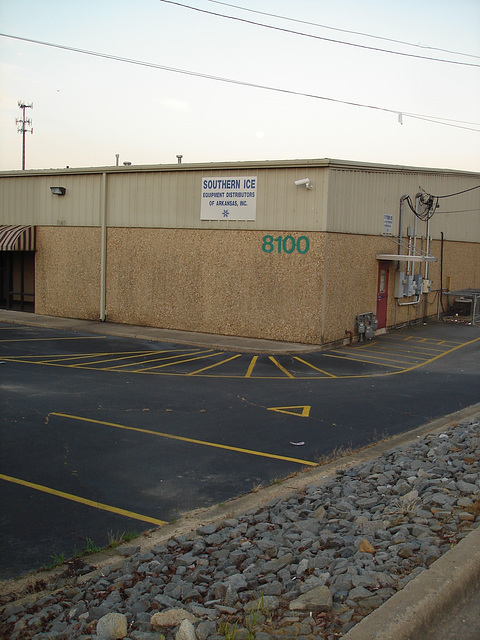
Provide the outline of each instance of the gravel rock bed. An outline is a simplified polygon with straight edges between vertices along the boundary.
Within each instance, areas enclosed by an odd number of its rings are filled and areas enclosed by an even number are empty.
[[[408,446],[392,449],[376,459],[340,471],[324,484],[308,486],[305,490],[270,502],[262,507],[218,524],[207,524],[188,535],[178,535],[144,553],[135,546],[118,548],[117,552],[124,557],[122,564],[109,566],[81,585],[73,580],[33,603],[12,601],[0,610],[0,637],[15,640],[27,638],[50,639],[103,639],[128,638],[135,640],[261,640],[339,638],[431,564],[480,523],[480,416],[465,420],[437,435],[429,435]]]

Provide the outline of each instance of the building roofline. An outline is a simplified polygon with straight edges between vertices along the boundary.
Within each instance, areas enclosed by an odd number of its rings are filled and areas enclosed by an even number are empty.
[[[112,165],[93,167],[87,167],[15,170],[7,171],[0,171],[0,177],[47,176],[100,174],[107,173],[147,173],[181,171],[202,171],[235,170],[244,169],[248,170],[261,169],[290,168],[325,168],[377,172],[392,172],[449,174],[471,176],[479,176],[480,172],[450,169],[387,164],[344,160],[325,158],[319,159],[294,159],[280,160],[242,161],[160,164],[117,166]]]

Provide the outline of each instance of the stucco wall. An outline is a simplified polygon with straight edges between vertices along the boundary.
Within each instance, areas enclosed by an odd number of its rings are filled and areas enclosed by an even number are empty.
[[[344,330],[354,330],[356,314],[377,311],[378,262],[376,256],[382,253],[392,253],[392,242],[379,236],[369,236],[329,233],[326,240],[325,283],[325,315],[322,334],[322,343],[328,343],[344,338]],[[396,261],[389,262],[388,300],[387,305],[387,328],[437,314],[441,265],[441,242],[435,241],[431,244],[429,253],[437,257],[437,262],[429,263],[428,278],[433,281],[432,292],[423,296],[418,304],[399,306],[394,296]],[[447,277],[450,276],[451,289],[480,288],[480,247],[479,243],[452,242],[444,241],[443,286],[447,287]],[[414,268],[415,273],[425,273],[425,263],[420,266],[417,262]],[[412,302],[415,298],[400,298],[401,303]],[[419,239],[418,247],[426,250],[426,244],[422,247]],[[446,297],[444,303],[446,309],[447,301]]]
[[[443,249],[443,286],[445,290],[450,282],[450,290],[457,290],[467,288],[480,288],[480,245],[476,243],[445,241]],[[393,283],[389,297],[389,325],[400,324],[420,318],[437,315],[439,298],[441,286],[441,241],[432,241],[429,252],[437,258],[437,262],[429,264],[428,278],[433,282],[432,292],[423,296],[419,305],[397,306],[394,301],[393,294]],[[391,272],[391,280],[394,281],[396,263],[392,263]],[[448,303],[448,297],[443,295],[443,306],[447,311]],[[407,302],[411,299],[405,298],[400,302]],[[416,266],[415,273],[419,272]],[[390,309],[391,300],[393,303]],[[439,311],[442,313],[442,306]]]
[[[480,244],[452,242],[445,241],[444,246],[443,282],[444,288],[447,286],[447,279],[450,278],[451,290],[457,290],[470,287],[473,288],[480,288]],[[434,244],[438,249],[438,255],[440,255],[440,242]]]
[[[278,242],[273,242],[269,254],[261,249],[266,231],[228,230],[109,228],[107,234],[106,321],[148,326],[318,344],[345,339],[345,330],[354,330],[356,314],[377,310],[378,253],[392,252],[392,242],[382,237],[316,232],[301,233],[275,232],[272,236],[308,237],[310,247],[307,253],[278,251]],[[37,231],[37,251],[35,259],[35,311],[40,314],[98,320],[100,313],[100,261],[101,229],[92,227],[39,227]],[[429,278],[433,280],[433,290],[417,305],[398,307],[394,295],[396,262],[389,262],[387,327],[436,314],[440,283],[441,242],[435,241],[429,250],[440,260],[429,264]],[[450,275],[452,290],[468,287],[480,288],[480,244],[445,241],[444,246],[444,287]]]
[[[35,312],[39,314],[88,319],[99,319],[100,283],[100,260],[101,230],[97,227],[37,227],[37,250],[35,260]]]
[[[356,315],[369,312],[376,313],[376,300],[378,265],[376,255],[386,248],[388,240],[379,237],[343,234],[329,233],[326,242],[325,295],[325,315],[322,334],[322,342],[326,343],[345,338],[345,330],[354,330]]]
[[[245,231],[142,229],[109,228],[108,233],[106,320],[203,332],[315,343],[320,339],[322,302],[324,234],[309,233],[310,248],[306,254],[277,252],[266,253],[261,249],[265,232]],[[297,239],[301,234],[292,233]]]

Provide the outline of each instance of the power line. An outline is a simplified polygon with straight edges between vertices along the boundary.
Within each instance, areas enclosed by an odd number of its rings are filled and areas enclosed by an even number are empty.
[[[420,210],[417,210],[417,207],[414,208],[409,195],[406,199],[410,208],[417,217],[422,221],[426,221],[432,218],[439,206],[439,199],[457,196],[480,188],[480,184],[479,185],[457,192],[440,196],[433,195],[427,192],[420,186],[419,189],[423,192],[417,196]],[[444,213],[460,213],[461,211],[456,212],[441,212]],[[469,210],[473,212],[477,210]]]
[[[480,209],[469,209],[468,210],[464,210],[444,211],[436,211],[437,215],[446,214],[467,213],[465,212],[480,213]]]
[[[432,122],[446,126],[468,130],[472,131],[479,132],[479,130],[475,128],[470,127],[462,126],[458,124],[453,124],[448,121],[438,121],[433,117],[428,117],[411,114],[402,114],[407,115],[412,118],[425,121]],[[464,123],[467,124],[478,124],[476,123]],[[446,120],[445,118],[441,120]],[[460,122],[459,120],[455,122]]]
[[[277,14],[265,12],[243,7],[237,5],[219,1],[220,0],[206,0],[210,3],[226,6],[244,11],[257,14],[280,19],[310,26],[318,27],[329,30],[381,40],[423,49],[427,49],[451,54],[480,59],[480,56],[450,50],[426,45],[417,44],[405,41],[350,30],[333,27],[317,23],[284,16]]]
[[[444,195],[436,196],[431,196],[438,199],[451,197],[459,195],[478,189],[480,189],[480,185],[475,186],[458,192]],[[424,189],[422,187],[418,187],[425,193],[426,193]]]
[[[480,68],[480,64],[456,61],[418,55],[416,54],[401,52],[364,45],[324,37],[315,35],[257,22],[241,18],[218,13],[194,7],[171,0],[157,0],[164,3],[177,6],[201,13],[227,19],[281,32],[342,45],[354,47],[372,51],[407,57],[411,58],[470,67]]]
[[[166,66],[155,63],[137,60],[99,52],[22,37],[4,33],[0,33],[0,37],[4,37],[20,41],[91,56],[171,72],[241,86],[271,91],[288,95],[292,95],[326,101],[339,104],[389,113],[399,116],[422,119],[432,123],[452,126],[464,129],[466,127],[450,124],[455,121],[444,122],[444,118],[420,114],[410,113],[378,106],[337,99],[330,97],[275,87],[227,78],[199,72]],[[480,123],[470,123],[479,127]],[[479,133],[480,129],[470,129]]]

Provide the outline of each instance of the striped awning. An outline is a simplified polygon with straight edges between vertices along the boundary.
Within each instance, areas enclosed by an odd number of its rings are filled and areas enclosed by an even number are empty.
[[[6,225],[0,225],[0,251],[35,251],[35,226],[24,226],[18,225],[14,226]]]

